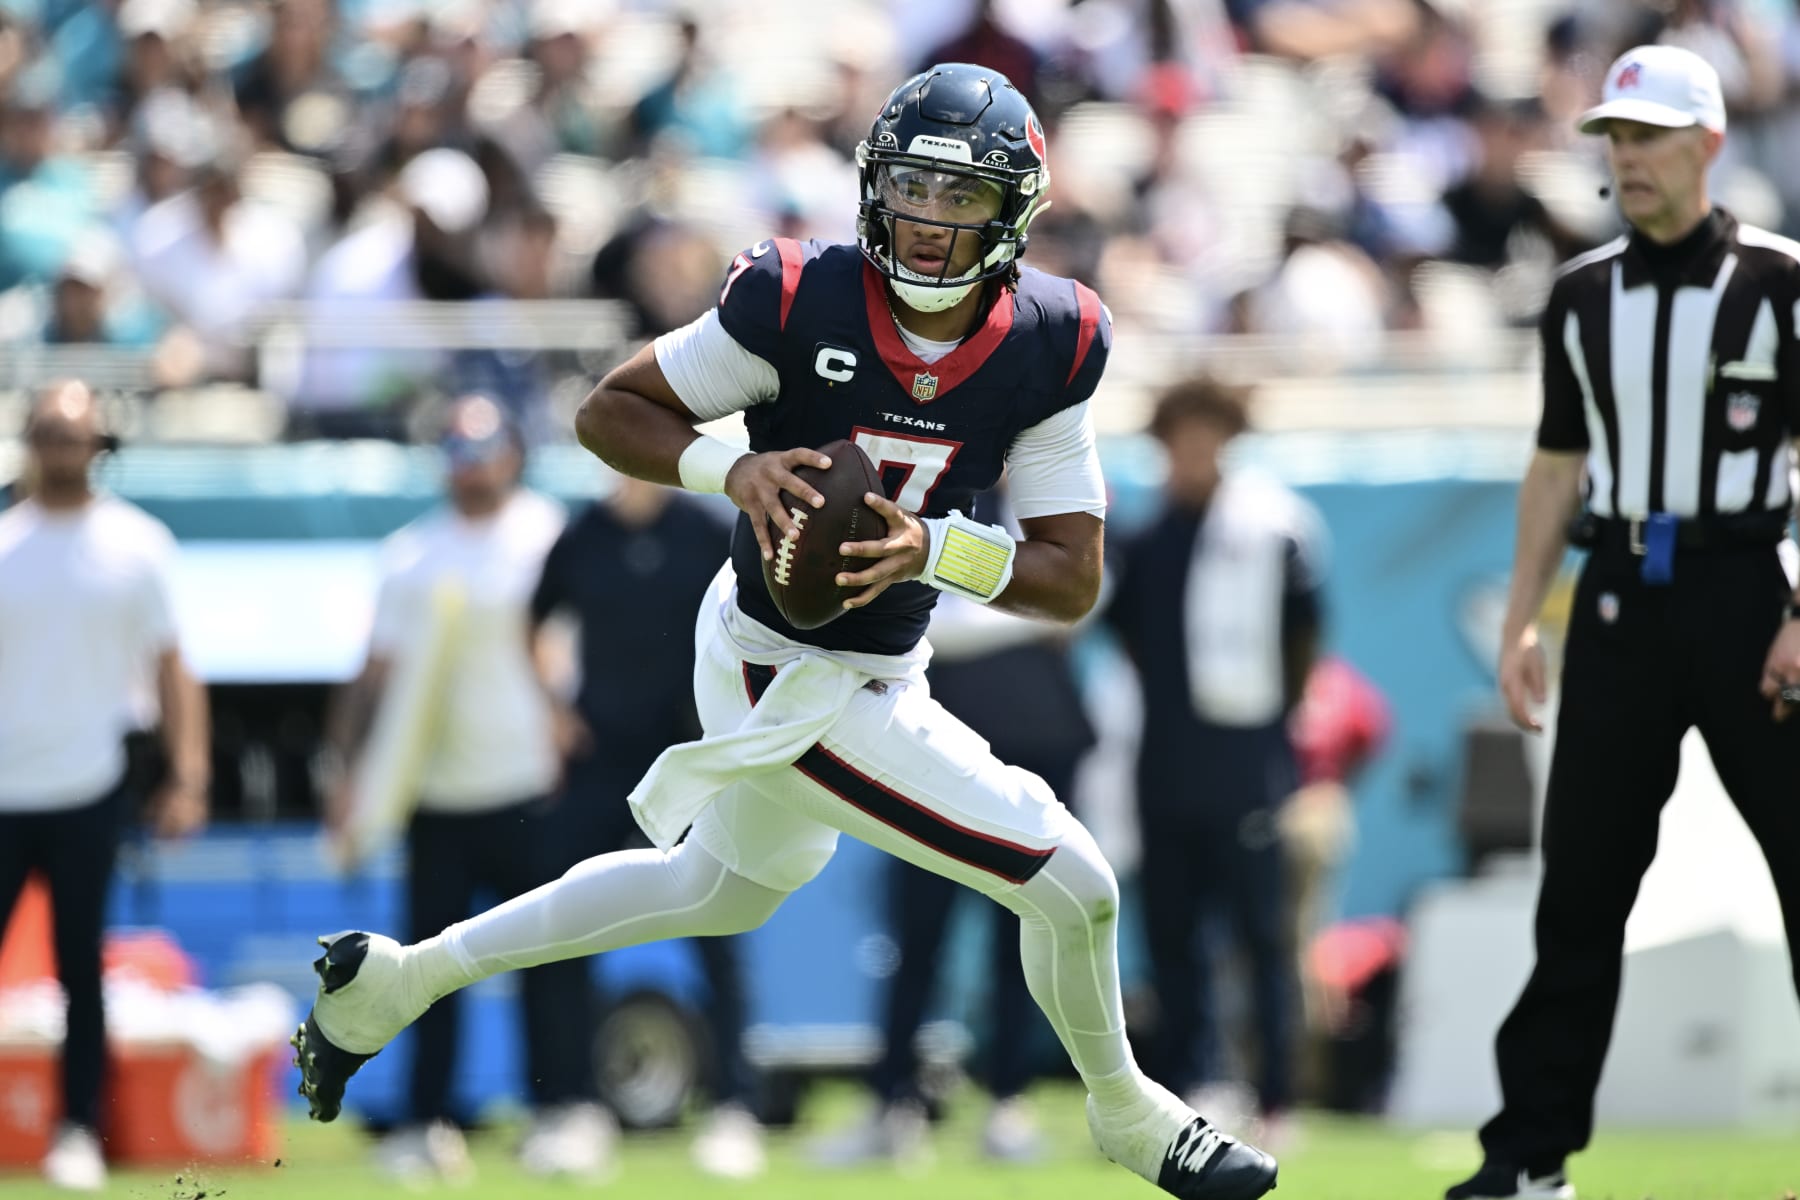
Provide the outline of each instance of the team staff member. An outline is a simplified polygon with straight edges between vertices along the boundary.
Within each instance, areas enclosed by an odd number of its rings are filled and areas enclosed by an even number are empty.
[[[97,1132],[105,1051],[100,957],[105,906],[121,826],[131,813],[124,737],[136,726],[144,681],[154,680],[169,771],[152,801],[151,818],[158,834],[177,837],[205,823],[210,770],[206,694],[183,666],[171,612],[169,570],[175,544],[167,528],[131,504],[94,491],[89,470],[106,443],[94,397],[82,383],[69,381],[49,385],[36,400],[26,431],[29,487],[23,500],[0,516],[0,929],[4,929],[28,873],[39,870],[50,888],[58,975],[67,994],[67,1031],[61,1065],[63,1120],[43,1168],[52,1185],[97,1191],[107,1178]]]
[[[580,644],[580,674],[572,710],[561,710],[565,774],[560,798],[550,818],[554,858],[544,878],[554,878],[591,856],[650,845],[636,825],[626,797],[664,748],[700,735],[693,697],[694,644],[690,612],[705,594],[730,543],[730,525],[704,502],[670,488],[620,475],[608,495],[573,519],[550,550],[531,600],[530,616],[547,684],[550,655],[543,625],[554,613],[573,618]],[[706,1017],[713,1050],[712,1109],[690,1149],[695,1164],[708,1173],[730,1179],[760,1175],[766,1164],[761,1126],[750,1110],[756,1083],[742,1046],[747,1014],[741,938],[693,938],[692,943],[707,984]],[[598,1106],[597,1081],[591,1071],[581,1082],[581,1098]],[[592,1029],[589,996],[584,989],[578,1029]]]
[[[1163,505],[1148,527],[1118,549],[1118,585],[1106,614],[1137,671],[1145,716],[1136,772],[1146,943],[1161,1013],[1150,1070],[1166,1086],[1221,1111],[1233,1105],[1215,994],[1223,962],[1210,927],[1225,925],[1247,959],[1257,1041],[1257,1100],[1267,1135],[1282,1136],[1293,1100],[1298,981],[1291,947],[1287,867],[1276,815],[1301,782],[1288,723],[1316,659],[1323,614],[1324,529],[1312,506],[1274,480],[1224,465],[1226,447],[1248,427],[1248,391],[1198,376],[1172,384],[1159,398],[1150,425],[1169,463]]]
[[[1500,682],[1514,721],[1530,731],[1541,727],[1531,708],[1545,698],[1545,665],[1534,622],[1564,552],[1565,534],[1585,492],[1587,511],[1575,523],[1576,541],[1590,551],[1575,594],[1545,813],[1535,971],[1496,1039],[1503,1110],[1480,1131],[1486,1162],[1475,1176],[1449,1189],[1448,1200],[1573,1197],[1563,1160],[1590,1140],[1593,1102],[1616,1010],[1625,922],[1656,847],[1660,809],[1674,788],[1685,731],[1700,728],[1722,782],[1767,856],[1788,930],[1800,932],[1800,727],[1777,697],[1782,685],[1800,681],[1800,603],[1776,553],[1792,512],[1792,442],[1800,432],[1800,245],[1740,223],[1710,202],[1705,178],[1723,143],[1726,120],[1715,70],[1687,50],[1650,45],[1626,52],[1608,71],[1603,103],[1583,116],[1581,129],[1608,137],[1610,167],[1629,234],[1568,263],[1554,286],[1543,321],[1544,409],[1536,453],[1522,486],[1512,588],[1503,633]]]
[[[447,468],[447,502],[388,537],[367,658],[358,676],[335,699],[327,729],[336,759],[347,767],[359,761],[397,668],[420,649],[416,632],[428,626],[434,592],[453,587],[464,601],[443,674],[441,705],[422,755],[415,808],[407,827],[407,913],[415,936],[426,937],[466,917],[483,888],[510,899],[544,881],[546,848],[556,833],[547,819],[559,772],[550,708],[538,685],[527,643],[529,600],[547,554],[565,522],[556,502],[521,485],[522,444],[496,402],[473,394],[453,403],[441,445]],[[525,1063],[533,1113],[519,1150],[520,1164],[532,1174],[590,1176],[600,1170],[604,1131],[579,1101],[586,1059],[579,1021],[586,976],[580,964],[557,963],[524,974],[522,985]],[[467,1177],[472,1168],[456,1118],[452,1088],[458,1049],[458,1003],[449,998],[422,1016],[410,1069],[408,1122],[388,1134],[377,1148],[376,1165],[384,1174],[409,1182]],[[326,824],[341,837],[356,807],[345,771],[333,793]]]

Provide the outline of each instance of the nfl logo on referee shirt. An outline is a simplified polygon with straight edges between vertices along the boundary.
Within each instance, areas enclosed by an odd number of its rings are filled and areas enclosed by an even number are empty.
[[[929,373],[916,373],[911,390],[912,397],[918,401],[929,401],[935,397],[938,384],[938,377]]]
[[[1726,422],[1733,431],[1741,433],[1746,432],[1754,427],[1758,418],[1761,400],[1756,395],[1745,392],[1734,392],[1728,398],[1726,408]]]

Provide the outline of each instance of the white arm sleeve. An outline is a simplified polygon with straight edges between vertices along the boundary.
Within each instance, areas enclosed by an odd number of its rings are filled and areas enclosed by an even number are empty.
[[[780,383],[774,366],[747,350],[725,330],[715,308],[689,324],[659,336],[653,344],[657,362],[678,397],[694,415],[704,421],[715,420],[776,398]]]
[[[1083,511],[1105,519],[1106,494],[1088,402],[1083,400],[1020,432],[1008,453],[1008,486],[1014,513],[1020,520]]]

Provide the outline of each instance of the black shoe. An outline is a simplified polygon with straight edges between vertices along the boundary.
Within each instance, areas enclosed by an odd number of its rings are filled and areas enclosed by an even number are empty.
[[[1180,1131],[1167,1151],[1157,1182],[1160,1189],[1182,1200],[1254,1200],[1275,1189],[1278,1166],[1273,1157],[1216,1130],[1198,1116]]]
[[[1561,1168],[1537,1175],[1513,1164],[1490,1160],[1472,1177],[1447,1189],[1444,1200],[1575,1200],[1576,1192]]]
[[[357,1054],[342,1050],[328,1041],[319,1028],[312,1011],[289,1042],[297,1052],[293,1061],[301,1070],[299,1093],[308,1100],[310,1118],[322,1122],[332,1122],[339,1114],[347,1081],[374,1054]],[[352,981],[367,954],[369,936],[363,932],[319,939],[328,948],[313,965],[321,980],[322,993],[329,995]]]

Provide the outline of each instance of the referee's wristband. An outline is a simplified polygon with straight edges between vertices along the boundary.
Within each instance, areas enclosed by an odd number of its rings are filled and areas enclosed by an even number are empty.
[[[702,434],[695,437],[683,451],[678,460],[678,475],[682,486],[689,491],[718,494],[725,492],[725,482],[730,468],[745,454],[744,450],[707,435]]]
[[[947,517],[923,518],[922,523],[930,533],[927,561],[919,580],[934,588],[985,604],[1001,594],[1012,580],[1017,543],[1005,529],[978,523],[953,510]]]

